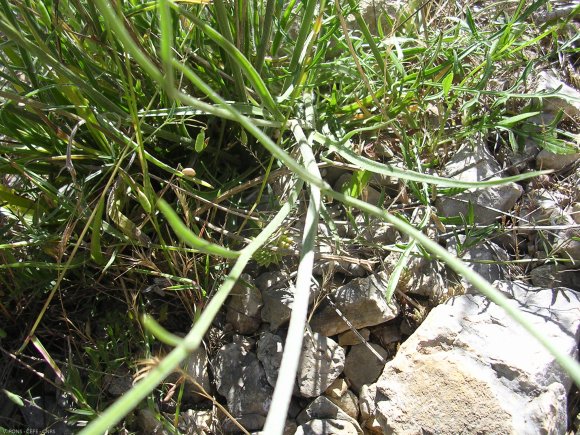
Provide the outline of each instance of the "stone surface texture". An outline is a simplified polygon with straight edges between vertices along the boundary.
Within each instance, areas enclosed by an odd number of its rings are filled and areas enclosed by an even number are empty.
[[[400,308],[395,300],[388,305],[384,295],[388,279],[385,273],[379,273],[365,278],[355,279],[331,293],[332,301],[354,328],[359,329],[380,324],[395,318],[399,314]],[[325,301],[320,309],[312,318],[310,323],[313,330],[325,336],[332,336],[350,329],[348,325],[329,303]]]
[[[556,74],[550,71],[543,71],[538,74],[537,92],[553,92],[558,89],[557,95],[543,98],[543,110],[552,113],[556,113],[562,109],[568,116],[573,118],[580,116],[580,92],[573,88],[557,78]]]
[[[378,345],[373,343],[361,344],[352,347],[347,355],[344,370],[345,376],[350,380],[352,389],[356,392],[359,392],[361,387],[365,384],[369,384],[375,382],[383,370],[386,359],[388,355],[385,349]],[[383,358],[383,362],[368,348],[371,347],[379,355]]]
[[[257,331],[261,322],[260,315],[260,311],[262,307],[262,296],[260,292],[253,282],[252,278],[246,274],[242,274],[241,278],[232,289],[230,298],[227,307],[226,320],[231,323],[235,331],[241,334],[250,334]]]
[[[410,257],[407,262],[406,265],[397,285],[397,289],[405,293],[411,293],[417,295],[425,296],[436,300],[442,297],[446,291],[445,280],[444,282],[445,272],[443,265],[435,260],[430,260],[420,257]],[[397,253],[391,253],[385,261],[387,271],[390,272],[394,269],[401,255]]]
[[[514,183],[508,183],[481,189],[465,191],[452,197],[438,196],[435,203],[440,214],[447,217],[460,215],[467,216],[469,202],[473,205],[475,223],[486,225],[493,223],[495,219],[510,211],[523,192],[522,187]],[[473,144],[466,144],[462,146],[447,164],[443,175],[458,180],[474,182],[483,181],[494,177],[502,170],[496,160],[487,149],[483,140]]]
[[[572,381],[550,354],[500,307],[480,295],[463,295],[451,299],[433,310],[425,322],[402,346],[396,357],[388,363],[376,384],[363,387],[361,393],[361,411],[368,421],[372,419],[372,397],[375,390],[376,409],[374,415],[384,433],[429,433],[446,434],[469,433],[512,433],[525,434],[548,433],[564,433],[566,429],[566,395]],[[533,288],[519,282],[497,281],[495,287],[509,298],[510,305],[517,308],[557,347],[572,357],[576,354],[580,320],[580,297],[578,293],[565,288],[549,289]]]
[[[290,320],[294,298],[294,287],[284,287],[282,288],[271,288],[262,292],[262,297],[264,305],[261,314],[262,320],[270,325],[270,330],[274,332]]]
[[[276,382],[283,355],[283,341],[281,337],[277,335],[266,332],[261,334],[261,336],[257,343],[257,357],[263,365],[266,375],[268,381],[271,386],[275,387]]]
[[[178,427],[181,434],[188,435],[210,435],[216,432],[216,419],[211,410],[195,410],[191,409],[180,413],[179,418]]]
[[[265,371],[255,354],[241,343],[232,343],[221,347],[212,361],[212,366],[218,392],[226,398],[229,412],[236,417],[254,414],[262,416],[266,416],[269,409],[273,390],[268,382]]]
[[[489,282],[493,283],[494,281],[506,278],[506,272],[505,267],[501,263],[509,260],[509,255],[503,248],[492,242],[485,240],[480,241],[467,239],[465,235],[460,235],[456,238],[450,239],[447,244],[447,250],[461,259],[466,262],[469,268],[479,274]],[[477,293],[477,291],[465,278],[461,277],[461,283],[467,292]]]
[[[564,287],[570,288],[577,291],[580,291],[580,270],[571,265],[561,264],[563,265],[545,264],[533,269],[530,274],[532,283],[534,286],[547,288]]]
[[[339,335],[339,341],[338,341],[341,346],[347,346],[356,345],[362,343],[361,338],[350,329]],[[367,328],[363,328],[357,331],[364,340],[368,341],[370,334],[370,330]]]
[[[345,420],[327,419],[313,419],[299,426],[294,435],[356,435],[362,433],[356,430],[358,429],[353,424]]]
[[[318,419],[323,420],[329,419],[343,421],[350,423],[355,428],[357,433],[362,435],[362,430],[356,419],[353,418],[347,414],[325,396],[319,396],[309,406],[298,415],[296,419],[297,423],[301,425],[309,421]]]
[[[345,379],[337,378],[325,392],[325,396],[347,414],[354,419],[358,419],[359,412],[358,399],[354,393],[348,389],[348,385]]]
[[[186,374],[207,392],[211,394],[211,384],[208,371],[208,357],[204,346],[200,346],[196,350],[192,351],[182,364],[183,371]],[[196,393],[200,389],[190,382],[186,382],[184,390],[184,398],[189,398],[194,401],[197,402],[204,400],[203,396]]]
[[[345,361],[345,354],[343,348],[338,345],[335,341],[320,334],[314,333],[307,327],[304,337],[297,375],[297,382],[300,395],[304,397],[313,397],[320,396],[336,379],[343,372]]]

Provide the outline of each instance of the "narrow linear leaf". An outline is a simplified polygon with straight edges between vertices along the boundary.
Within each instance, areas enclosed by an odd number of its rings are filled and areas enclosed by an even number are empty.
[[[65,378],[62,372],[54,360],[40,341],[35,335],[31,339],[32,343],[43,357],[44,359],[49,365],[53,370],[60,381],[64,383],[66,382]]]
[[[525,113],[502,119],[502,120],[497,123],[498,126],[506,127],[510,127],[524,120],[540,114],[542,112],[528,112],[530,113]]]
[[[104,257],[102,253],[101,242],[101,228],[103,215],[104,211],[105,201],[104,196],[101,196],[98,203],[96,212],[91,227],[91,245],[90,247],[91,257],[97,264],[101,265],[105,263]]]
[[[142,320],[144,327],[148,330],[160,341],[166,344],[173,346],[177,346],[182,340],[182,338],[178,336],[171,333],[164,328],[152,317],[148,315],[143,315]]]
[[[436,185],[445,187],[466,188],[481,188],[500,185],[508,183],[536,177],[543,174],[551,173],[551,171],[536,171],[500,179],[474,182],[470,182],[445,178],[424,174],[410,170],[398,168],[385,164],[371,160],[357,154],[345,147],[336,143],[330,143],[328,149],[337,153],[349,162],[374,173],[383,174],[402,179]]]
[[[226,258],[230,258],[234,259],[240,257],[240,252],[231,250],[207,241],[199,237],[195,234],[187,227],[168,203],[164,199],[159,199],[157,206],[166,218],[172,228],[181,240],[193,248],[207,254],[214,255]]]
[[[15,190],[2,185],[0,185],[0,201],[6,203],[10,206],[19,209],[23,212],[30,209],[34,207],[35,202],[27,198],[25,198],[17,194]]]

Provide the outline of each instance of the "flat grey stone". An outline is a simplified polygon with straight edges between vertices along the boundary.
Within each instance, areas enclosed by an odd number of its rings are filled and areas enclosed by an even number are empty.
[[[297,416],[296,422],[301,425],[309,421],[317,419],[322,420],[328,419],[345,421],[351,424],[356,429],[356,433],[362,435],[362,430],[356,420],[347,414],[335,404],[326,397],[320,396],[315,399],[308,407]]]
[[[506,278],[506,266],[501,263],[509,260],[509,255],[505,250],[495,243],[485,240],[478,241],[469,239],[464,235],[460,235],[456,238],[450,239],[447,244],[447,250],[465,262],[469,268],[477,273],[491,283]],[[468,293],[479,293],[464,277],[460,277],[463,286]]]
[[[345,357],[344,350],[334,340],[312,332],[308,326],[305,332],[300,359],[297,375],[297,382],[300,395],[304,397],[315,397],[321,395],[335,380],[342,372],[344,368]]]
[[[354,328],[359,329],[380,324],[395,318],[399,314],[400,308],[395,300],[388,304],[384,296],[388,279],[383,272],[364,278],[355,279],[331,293],[332,301]],[[328,302],[324,302],[319,310],[312,318],[310,323],[313,330],[327,336],[332,336],[350,329],[342,318]]]
[[[356,435],[362,433],[357,431],[356,427],[351,423],[345,420],[323,419],[315,419],[298,426],[295,435]]]
[[[268,381],[264,369],[254,353],[247,350],[242,344],[232,343],[222,347],[212,361],[212,367],[218,392],[227,399],[229,413],[238,418],[247,415],[254,414],[266,416],[270,406],[273,390]]]
[[[359,392],[361,387],[366,384],[370,384],[376,381],[382,372],[385,364],[367,347],[370,346],[376,352],[386,361],[388,355],[385,349],[378,345],[373,343],[368,343],[352,346],[346,358],[344,373],[346,377],[350,380],[351,386],[355,392]]]
[[[467,216],[469,204],[473,206],[475,223],[486,225],[493,223],[496,219],[512,209],[523,192],[522,187],[514,183],[508,183],[481,189],[471,189],[453,196],[438,196],[435,203],[440,214],[447,217],[460,215]],[[476,182],[494,178],[501,169],[494,157],[488,151],[483,140],[474,145],[468,144],[462,146],[448,163],[443,174],[451,178],[464,181]]]
[[[257,331],[260,325],[260,312],[263,304],[261,293],[254,284],[252,278],[246,274],[242,274],[241,278],[235,285],[231,292],[231,295],[227,304],[227,311],[226,318],[233,326],[235,331],[241,334],[251,334]]]
[[[275,387],[283,354],[283,341],[281,337],[277,335],[266,332],[261,334],[261,336],[257,343],[257,356],[264,368],[268,382],[273,387]]]

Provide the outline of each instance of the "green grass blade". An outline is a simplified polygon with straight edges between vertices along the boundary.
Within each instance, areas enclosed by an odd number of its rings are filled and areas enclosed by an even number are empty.
[[[80,432],[81,435],[100,435],[115,425],[144,399],[162,381],[194,350],[198,348],[202,341],[204,335],[211,325],[212,321],[224,304],[231,290],[239,278],[255,252],[265,244],[268,240],[280,227],[296,203],[303,184],[300,180],[295,187],[284,204],[275,216],[259,235],[242,251],[232,269],[193,327],[184,339],[142,380],[120,398],[96,419]]]
[[[558,362],[572,378],[576,384],[580,386],[580,364],[574,359],[558,348],[519,311],[508,299],[477,273],[472,270],[463,262],[427,236],[409,224],[383,210],[357,199],[332,191],[326,191],[325,193],[346,204],[357,208],[369,214],[382,219],[391,224],[397,229],[415,239],[429,252],[446,263],[456,272],[465,278],[486,297],[504,309],[509,316],[517,322],[553,355]]]
[[[316,0],[306,0],[304,11],[299,32],[296,38],[295,47],[293,51],[290,63],[288,67],[291,75],[286,79],[283,88],[285,93],[291,86],[296,87],[301,78],[302,62],[307,45],[306,43],[312,28],[312,24],[314,20],[316,6],[319,2]]]
[[[214,244],[203,239],[194,234],[183,222],[168,203],[164,199],[159,199],[157,206],[164,215],[172,228],[181,240],[200,252],[221,257],[234,259],[240,257],[240,252],[230,250],[219,245]]]
[[[527,179],[536,177],[543,174],[549,173],[551,171],[539,171],[531,172],[509,177],[493,180],[470,182],[445,178],[424,174],[410,170],[398,168],[387,164],[380,163],[357,154],[345,147],[336,143],[330,143],[328,146],[330,151],[334,151],[349,162],[369,171],[380,174],[387,175],[401,179],[437,185],[445,187],[468,188],[482,188],[520,181]]]
[[[229,19],[230,15],[227,10],[223,0],[214,0],[215,11],[218,25],[221,35],[217,32],[214,31],[214,35],[220,39],[225,46],[226,41],[229,45],[229,46],[237,49],[234,44],[234,38],[231,31]],[[247,99],[243,77],[240,65],[235,56],[230,56],[224,60],[230,66],[234,79],[234,83],[237,90],[238,98],[244,103]],[[199,25],[201,21],[196,19],[199,22],[195,24]],[[244,57],[239,51],[240,57]],[[213,30],[208,25],[207,28]],[[227,52],[228,50],[222,46]]]
[[[266,53],[268,47],[271,42],[272,31],[272,27],[274,20],[274,14],[275,10],[276,0],[267,0],[266,7],[264,13],[264,21],[262,25],[262,32],[259,44],[258,45],[257,53],[255,63],[255,68],[257,73],[260,74],[262,70],[264,64]]]
[[[158,6],[159,10],[160,30],[160,45],[161,43],[160,53],[164,71],[166,87],[169,89],[174,89],[173,58],[173,26],[171,13],[171,9],[169,4],[169,0],[159,0]]]
[[[310,185],[310,197],[305,222],[300,261],[298,269],[290,322],[283,355],[277,380],[270,408],[264,428],[264,433],[282,433],[285,425],[288,408],[290,404],[294,386],[294,382],[289,381],[295,379],[300,357],[307,317],[312,275],[315,253],[315,243],[318,227],[321,203],[321,193],[318,187]],[[295,137],[298,141],[306,168],[321,180],[319,169],[311,147],[300,126],[295,125],[293,131]]]
[[[207,24],[196,17],[188,11],[183,9],[178,9],[182,14],[194,22],[196,26],[200,28],[206,35],[227,52],[227,53],[241,69],[252,85],[252,87],[260,97],[263,103],[272,114],[276,120],[280,121],[285,119],[260,75],[245,56],[229,41]]]

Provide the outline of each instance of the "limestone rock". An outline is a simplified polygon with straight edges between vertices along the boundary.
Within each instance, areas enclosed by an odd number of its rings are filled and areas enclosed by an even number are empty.
[[[573,203],[575,204],[570,205],[566,211],[572,218],[576,224],[580,224],[580,202]]]
[[[561,264],[563,265],[545,264],[535,268],[530,272],[531,280],[534,286],[547,288],[564,287],[580,291],[580,269],[575,268],[571,265]]]
[[[305,332],[300,359],[297,375],[297,381],[300,395],[304,397],[315,397],[321,395],[335,380],[342,372],[344,368],[345,358],[344,350],[334,340],[312,332],[308,326]]]
[[[229,411],[236,417],[253,414],[266,416],[270,406],[273,390],[268,381],[264,370],[255,354],[239,343],[232,343],[221,347],[212,361],[212,366],[217,389],[220,394],[226,398]]]
[[[482,240],[483,241],[470,240],[464,235],[458,235],[457,238],[450,239],[447,244],[447,250],[465,262],[470,269],[478,273],[490,283],[506,278],[506,269],[500,263],[509,260],[509,256],[505,250],[493,242]],[[461,277],[461,282],[466,291],[477,293],[477,290],[463,277]]]
[[[360,277],[365,275],[368,273],[362,265],[358,262],[343,258],[342,256],[337,254],[334,243],[327,239],[321,239],[318,244],[315,251],[315,261],[313,270],[313,274],[321,276],[330,271],[334,273],[338,272],[350,276]]]
[[[555,74],[549,71],[542,71],[538,76],[537,92],[547,91],[548,92],[553,92],[559,89],[559,90],[555,96],[543,97],[543,109],[548,112],[555,113],[562,109],[569,117],[576,117],[580,116],[580,92],[569,86],[557,78]]]
[[[569,200],[568,196],[556,191],[549,191],[543,189],[539,191],[532,191],[528,193],[522,202],[522,206],[519,212],[519,216],[524,219],[524,222],[528,222],[539,225],[565,225],[574,223],[573,219],[563,210]]]
[[[268,382],[273,387],[275,387],[283,354],[283,343],[282,338],[277,335],[266,332],[261,335],[261,336],[257,343],[257,356],[264,368]]]
[[[290,277],[285,272],[279,271],[275,271],[273,272],[265,272],[255,279],[255,283],[259,290],[263,292],[269,290],[276,288],[281,288],[289,286]]]
[[[564,433],[566,429],[566,397],[571,381],[552,355],[499,307],[480,295],[464,295],[453,298],[432,310],[427,319],[414,334],[402,345],[398,354],[386,367],[376,384],[376,418],[384,433],[421,433],[426,431],[439,434],[474,433]],[[497,281],[494,285],[504,294],[510,298],[509,303],[520,310],[555,346],[572,357],[576,355],[580,321],[580,297],[570,289],[537,289],[518,282]]]
[[[407,6],[408,8],[408,3],[400,0],[384,0],[380,1],[362,0],[357,3],[362,17],[373,34],[377,34],[377,24],[382,13],[385,14],[395,20]],[[354,17],[348,16],[349,28],[358,28]]]
[[[185,411],[180,412],[178,426],[180,433],[186,435],[209,435],[217,432],[215,426],[216,420],[212,412],[208,410],[198,410],[190,409]]]
[[[264,305],[261,312],[261,316],[263,321],[270,324],[270,330],[275,331],[288,322],[291,316],[292,309],[294,298],[294,287],[285,287],[281,288],[271,288],[262,292],[262,296]]]
[[[339,335],[339,342],[338,340],[339,345],[343,346],[356,345],[362,343],[362,342],[358,335],[353,332],[353,331],[349,329]],[[364,339],[366,341],[368,341],[370,334],[370,329],[364,328],[357,331]]]
[[[397,285],[397,289],[405,293],[411,293],[417,295],[425,296],[435,300],[440,299],[446,292],[446,286],[444,281],[445,271],[444,267],[437,260],[429,260],[422,257],[412,257],[409,258]],[[400,256],[400,253],[391,253],[385,261],[387,271],[390,272],[394,269]]]
[[[559,231],[556,236],[554,253],[560,257],[573,260],[578,265],[580,261],[580,228],[570,228],[568,229]]]
[[[475,190],[471,189],[451,197],[439,196],[436,200],[436,205],[440,214],[447,217],[454,216],[467,215],[469,202],[473,205],[475,222],[484,225],[491,224],[499,217],[511,210],[523,192],[522,187],[514,183],[508,183],[501,185]],[[482,181],[493,176],[501,170],[499,164],[486,148],[484,142],[480,141],[473,147],[469,144],[462,146],[447,164],[444,175],[454,179],[473,182]]]
[[[316,419],[307,422],[299,426],[294,435],[351,435],[362,434],[362,432],[357,431],[357,428],[350,422],[344,420],[326,419]]]
[[[354,419],[358,419],[359,410],[357,397],[353,392],[349,390],[345,379],[337,378],[325,392],[325,396],[347,414]]]
[[[351,383],[352,388],[355,392],[359,392],[362,386],[366,384],[371,384],[377,380],[384,368],[384,362],[379,359],[368,347],[369,346],[386,361],[388,355],[385,349],[374,343],[369,343],[365,344],[360,344],[352,347],[346,358],[344,373]]]
[[[260,324],[260,311],[262,307],[262,296],[258,288],[254,285],[251,277],[246,274],[242,274],[241,278],[232,290],[230,299],[227,305],[227,313],[226,318],[233,326],[235,331],[241,334],[250,334],[256,332]]]
[[[277,330],[286,323],[288,322],[291,316],[294,298],[295,287],[289,279],[286,274],[278,273],[267,273],[260,276],[257,280],[258,285],[261,291],[263,306],[261,312],[262,321],[268,323],[272,332]],[[310,295],[309,302],[310,304],[317,295],[317,289],[313,288]]]
[[[309,421],[318,419],[321,420],[328,420],[326,419],[348,422],[357,430],[354,432],[362,435],[362,430],[356,419],[352,418],[326,397],[324,396],[320,396],[315,399],[305,410],[300,413],[296,419],[297,423],[301,425]]]
[[[389,324],[385,325],[380,325],[372,329],[373,336],[377,338],[382,347],[387,348],[389,345],[400,342],[402,337],[400,329],[397,325],[393,324]]]
[[[539,152],[536,158],[536,167],[542,170],[551,169],[556,170],[560,170],[574,163],[580,159],[580,153],[561,154],[557,154],[547,150],[543,150]]]
[[[182,364],[182,366],[184,373],[202,387],[207,392],[211,394],[211,385],[207,368],[208,364],[208,359],[206,351],[202,344],[202,346],[200,346],[189,355]],[[196,386],[187,380],[184,390],[184,398],[198,402],[204,399],[204,398],[195,392],[199,390]]]
[[[365,422],[370,419],[374,417],[376,409],[377,383],[375,383],[368,385],[363,385],[360,390],[359,397],[359,403],[360,415],[363,422]]]
[[[384,294],[388,280],[384,273],[379,273],[368,277],[355,279],[331,293],[334,304],[357,330],[369,326],[378,325],[394,318],[399,314],[400,309],[396,301],[387,304]],[[311,324],[313,330],[327,336],[332,336],[350,329],[349,327],[326,300],[317,313],[312,317]]]
[[[260,414],[247,414],[236,418],[236,421],[243,427],[247,430],[252,431],[258,431],[262,429],[265,424],[266,417]],[[227,417],[223,419],[221,426],[222,426],[223,433],[230,434],[235,434],[240,433],[240,429],[231,419]]]

